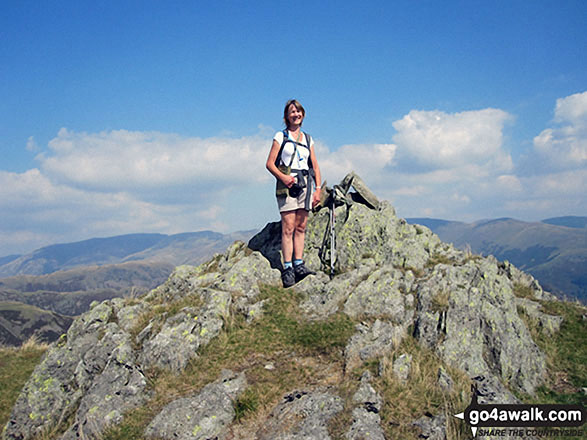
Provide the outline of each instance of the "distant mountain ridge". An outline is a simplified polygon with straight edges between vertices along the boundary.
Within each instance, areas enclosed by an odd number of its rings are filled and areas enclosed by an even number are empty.
[[[558,295],[577,298],[584,302],[587,298],[587,217],[568,216],[548,219],[541,222],[526,222],[508,218],[485,220],[472,223],[423,218],[409,218],[408,222],[424,225],[429,228],[443,240],[451,243],[460,248],[468,247],[475,253],[486,255],[493,255],[500,260],[507,260],[523,270],[528,272],[538,279],[544,288]]]
[[[206,231],[171,235],[157,234],[133,234],[103,238],[96,238],[73,243],[51,245],[12,259],[0,266],[0,308],[8,302],[18,302],[64,315],[78,315],[88,310],[93,301],[101,301],[113,298],[139,295],[161,284],[177,265],[197,265],[223,251],[236,240],[247,241],[257,231],[241,231],[229,234]],[[6,339],[0,338],[0,343],[11,343]]]
[[[174,265],[187,264],[198,264],[215,252],[220,252],[237,239],[248,239],[255,231],[242,231],[229,234],[225,234],[209,231],[200,231],[173,235],[142,233],[124,235],[102,238],[94,238],[72,243],[57,244],[44,247],[17,258],[3,257],[8,261],[0,265],[0,277],[6,277],[20,275],[42,275],[83,266],[117,264],[132,261],[156,261]]]
[[[565,216],[561,217],[558,217],[542,220],[542,222],[554,225],[563,226],[574,228],[587,228],[587,217],[573,216]]]

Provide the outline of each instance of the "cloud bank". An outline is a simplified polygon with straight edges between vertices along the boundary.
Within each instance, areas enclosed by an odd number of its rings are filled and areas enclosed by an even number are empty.
[[[227,137],[199,138],[167,133],[118,130],[96,133],[86,133],[62,128],[44,149],[29,138],[26,149],[37,152],[38,167],[22,173],[0,171],[0,208],[4,214],[0,223],[0,256],[28,251],[46,244],[133,232],[173,233],[209,229],[224,232],[262,227],[265,223],[279,219],[273,194],[274,180],[264,168],[271,141],[261,126],[258,134],[241,138]],[[396,132],[389,143],[344,145],[333,149],[316,139],[316,151],[323,177],[334,184],[352,169],[362,176],[377,195],[392,202],[402,217],[426,216],[464,220],[508,216],[531,220],[566,214],[585,215],[587,179],[587,91],[556,100],[552,123],[535,136],[529,154],[515,161],[505,145],[504,128],[515,125],[515,116],[501,110],[492,108],[456,113],[413,110],[392,124]]]

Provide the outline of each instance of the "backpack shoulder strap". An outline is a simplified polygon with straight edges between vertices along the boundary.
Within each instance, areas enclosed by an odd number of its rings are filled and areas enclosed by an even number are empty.
[[[305,132],[304,133],[308,150],[312,151],[311,150],[311,137],[309,133]],[[308,159],[308,162],[309,168],[313,168],[312,160],[311,159],[311,154]]]
[[[284,130],[282,130],[283,135],[283,139],[281,144],[280,149],[277,156],[275,164],[277,166],[279,166],[281,161],[281,157],[284,147],[288,140],[288,136],[287,131],[285,128]]]

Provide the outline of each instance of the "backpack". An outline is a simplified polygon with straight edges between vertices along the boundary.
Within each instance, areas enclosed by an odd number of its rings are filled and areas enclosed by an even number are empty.
[[[297,147],[299,146],[310,150],[310,135],[303,131],[306,141],[307,146],[291,139],[289,137],[285,128],[283,132],[284,137],[278,154],[275,163],[276,167],[282,172],[287,175],[291,174],[291,167]],[[287,142],[291,142],[294,143],[294,152],[289,165],[281,164],[281,156],[284,148]],[[276,185],[276,196],[286,196],[288,193],[288,188],[277,178]],[[311,176],[314,177],[314,171],[310,155],[308,161],[309,171]]]
[[[296,146],[300,146],[305,148],[310,149],[311,138],[309,134],[303,131],[306,141],[306,145],[297,142],[289,138],[286,128],[282,132],[284,136],[283,140],[281,144],[280,149],[275,162],[276,167],[280,168],[280,163],[283,150],[287,142],[293,142]],[[311,157],[309,157],[308,162],[309,168],[313,168],[311,160]],[[289,166],[283,165],[291,169],[291,162]]]

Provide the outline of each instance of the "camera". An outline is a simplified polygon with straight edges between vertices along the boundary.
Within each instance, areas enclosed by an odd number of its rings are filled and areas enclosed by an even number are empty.
[[[293,198],[296,198],[301,194],[303,189],[299,184],[295,183],[289,188],[289,196]]]
[[[303,191],[304,188],[306,188],[306,180],[308,175],[308,171],[302,170],[295,174],[296,179],[295,183],[289,188],[289,196],[293,198],[297,198]]]

